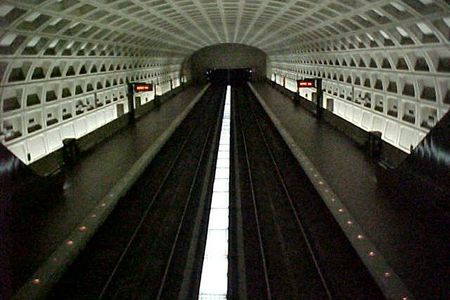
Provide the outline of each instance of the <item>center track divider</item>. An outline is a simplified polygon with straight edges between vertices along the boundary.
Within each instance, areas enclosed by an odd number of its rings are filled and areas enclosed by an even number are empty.
[[[23,285],[13,298],[26,300],[43,299],[69,266],[83,249],[97,230],[103,223],[115,207],[119,199],[123,197],[139,177],[186,117],[200,100],[211,85],[207,84],[185,109],[170,125],[167,129],[144,153],[124,176],[83,220],[72,232],[67,238],[65,242],[61,244],[39,268],[25,285]]]
[[[213,299],[217,300],[222,299],[226,299],[227,295],[228,271],[228,253],[229,209],[229,187],[230,143],[230,115],[231,87],[229,84],[227,87],[220,132],[219,144],[214,177],[214,181],[211,204],[209,212],[209,221],[207,227],[207,235],[202,267],[199,294],[198,299]]]
[[[248,85],[258,101],[278,131],[293,155],[307,175],[328,208],[364,264],[367,268],[387,299],[411,300],[413,297],[399,277],[386,261],[357,223],[332,189],[311,162],[303,151],[284,127],[278,117],[273,113],[264,100],[250,82]]]

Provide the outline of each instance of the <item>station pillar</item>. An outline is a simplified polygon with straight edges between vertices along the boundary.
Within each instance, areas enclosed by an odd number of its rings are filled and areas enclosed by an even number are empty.
[[[129,83],[128,86],[127,99],[128,97],[128,120],[129,124],[133,124],[135,121],[135,116],[134,97],[134,88],[132,83]]]
[[[322,119],[323,111],[323,95],[322,84],[322,80],[321,78],[317,78],[316,81],[316,91],[317,95],[316,110],[316,117],[319,121],[320,120]]]

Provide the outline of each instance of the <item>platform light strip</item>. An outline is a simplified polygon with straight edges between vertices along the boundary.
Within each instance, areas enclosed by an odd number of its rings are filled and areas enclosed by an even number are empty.
[[[219,145],[214,181],[211,207],[207,235],[206,245],[202,271],[199,295],[199,299],[205,300],[208,299],[227,299],[228,267],[228,248],[229,206],[230,148],[230,112],[231,88],[229,85],[227,88]]]

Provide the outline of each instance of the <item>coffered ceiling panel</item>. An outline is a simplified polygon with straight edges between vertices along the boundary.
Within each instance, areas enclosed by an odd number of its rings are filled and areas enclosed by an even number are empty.
[[[200,48],[217,43],[242,43],[260,48],[270,54],[290,52],[294,49],[306,47],[314,48],[318,44],[334,38],[356,42],[368,39],[383,43],[389,40],[395,44],[408,39],[413,44],[426,44],[433,41],[445,43],[449,40],[449,4],[444,0],[304,0],[279,1],[259,0],[74,0],[5,0],[0,5],[0,22],[1,28],[0,53],[4,55],[23,55],[32,51],[43,54],[53,49],[58,53],[74,54],[82,52],[101,51],[104,47],[130,50],[136,55],[151,53],[178,56],[185,56]]]

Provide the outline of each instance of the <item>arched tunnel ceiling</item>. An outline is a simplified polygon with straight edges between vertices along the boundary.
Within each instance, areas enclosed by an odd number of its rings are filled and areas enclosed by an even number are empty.
[[[347,40],[348,44],[368,40],[383,41],[387,39],[397,44],[402,39],[410,38],[414,44],[426,43],[427,38],[434,38],[443,43],[448,42],[450,22],[448,0],[298,0],[284,1],[252,0],[91,0],[3,0],[0,5],[0,23],[1,27],[0,54],[20,55],[25,48],[35,47],[41,49],[56,47],[70,49],[75,52],[81,49],[87,50],[113,46],[127,49],[133,54],[160,54],[174,56],[185,56],[205,46],[221,43],[242,43],[260,48],[270,55],[302,48],[321,48],[315,44],[330,40]]]
[[[391,143],[407,151],[450,109],[450,8],[448,0],[232,0],[0,0],[0,141],[27,163],[33,162],[61,147],[65,137],[81,137],[118,117],[118,106],[126,106],[126,81],[150,81],[166,92],[174,82],[192,80],[191,67],[183,62],[195,51],[208,46],[225,43],[239,43],[259,48],[267,54],[267,69],[263,76],[285,78],[291,82],[304,77],[320,77],[324,79],[325,95],[338,101],[346,101],[356,110],[363,108],[366,113],[375,114],[382,120],[393,122],[396,132],[408,137],[406,143],[399,136]],[[99,122],[88,123],[97,115]],[[374,125],[363,130],[374,130]]]

